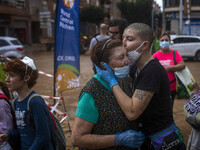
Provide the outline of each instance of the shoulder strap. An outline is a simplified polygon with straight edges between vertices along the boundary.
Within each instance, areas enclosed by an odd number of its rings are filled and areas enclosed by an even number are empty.
[[[29,102],[30,104],[30,102],[33,97],[40,97],[43,101],[44,99],[37,93],[33,93],[35,94],[32,94],[28,100],[27,105],[27,109],[29,112],[30,108]],[[54,127],[57,131],[57,126],[55,121],[54,116],[50,111],[48,111],[50,114],[50,116],[53,122]]]
[[[39,94],[35,93],[33,94],[32,94],[28,100],[27,105],[27,110],[30,110],[30,105],[29,107],[30,100],[34,97],[39,96],[37,97],[41,97]],[[14,103],[17,98],[13,99],[11,102],[11,106],[14,111],[15,108],[15,104]]]
[[[99,41],[96,36],[95,37],[95,38],[98,44],[98,42]]]
[[[177,51],[173,50],[174,61],[175,65],[177,64],[176,59],[175,52]]]
[[[14,104],[16,99],[18,98],[16,98],[11,101],[11,106],[14,111],[15,109],[15,104]]]
[[[7,96],[1,93],[0,94],[0,98],[5,100],[5,102],[6,100],[8,104],[11,105],[11,104]]]
[[[29,98],[27,104],[27,109],[29,112],[30,108],[29,104],[32,98],[35,97],[41,97],[39,94],[35,93],[33,93]]]

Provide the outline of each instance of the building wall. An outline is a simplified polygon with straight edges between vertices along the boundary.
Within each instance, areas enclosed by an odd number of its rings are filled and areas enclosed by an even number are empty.
[[[3,0],[5,1],[0,1],[0,36],[7,36],[18,37],[19,40],[24,44],[29,44],[36,43],[40,42],[40,37],[42,36],[47,37],[47,31],[52,31],[51,35],[53,39],[54,20],[55,16],[56,0]],[[41,11],[50,11],[51,25],[51,29],[41,29],[40,24],[40,15],[39,15]],[[43,4],[45,1],[47,10],[44,10],[44,6]]]
[[[171,24],[171,33],[177,33],[178,30],[179,32],[179,20],[177,19],[172,19],[171,22],[170,26]]]
[[[170,29],[166,29],[172,32],[174,32],[178,34],[182,33],[185,34],[200,35],[200,1],[194,0],[190,0],[190,11],[189,18],[190,16],[190,21],[188,21],[188,17],[186,4],[186,0],[183,0],[183,18],[182,16],[183,26],[182,24],[183,29],[182,31],[178,31],[180,30],[179,27],[180,18],[179,11],[180,9],[179,4],[179,0],[166,0],[165,3],[165,12],[167,21],[170,25]],[[190,24],[187,23],[190,22]]]
[[[122,0],[112,0],[112,2],[110,8],[110,16],[111,18],[109,19],[117,18],[121,18],[121,14],[117,7],[117,3],[118,3]]]
[[[9,36],[18,37],[19,39],[22,43],[26,43],[31,41],[31,39],[30,34],[31,36],[30,29],[30,22],[29,11],[28,0],[20,1],[5,0],[0,2],[0,35],[3,36]]]

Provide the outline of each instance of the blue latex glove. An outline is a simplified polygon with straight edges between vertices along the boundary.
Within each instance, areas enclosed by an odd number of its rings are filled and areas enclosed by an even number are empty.
[[[108,63],[104,63],[104,68],[105,66],[106,70],[103,70],[101,69],[95,65],[96,70],[98,75],[106,82],[108,83],[111,89],[112,89],[113,86],[117,84],[119,84],[115,77],[115,74],[114,76],[112,69],[106,64]]]
[[[131,148],[136,148],[140,147],[143,143],[145,139],[145,135],[142,132],[138,131],[130,130],[126,130],[128,131],[116,133],[114,138],[115,146],[125,146]]]

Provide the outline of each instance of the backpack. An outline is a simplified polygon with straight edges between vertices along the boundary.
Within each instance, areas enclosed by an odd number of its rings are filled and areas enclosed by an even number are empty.
[[[190,97],[189,99],[184,106],[184,112],[186,120],[193,128],[199,131],[200,131],[200,89],[199,89],[195,91],[194,91]]]
[[[59,121],[55,116],[54,114],[49,111],[52,121],[54,125],[53,133],[54,137],[50,137],[52,138],[52,142],[55,149],[56,150],[65,150],[66,148],[66,138],[64,134],[64,132],[61,125]],[[31,112],[30,109],[29,104],[32,98],[37,97],[41,97],[39,98],[43,99],[39,94],[35,93],[33,94],[32,94],[28,100],[27,105],[27,110],[30,115],[28,113],[28,116],[29,116],[30,116],[30,117],[28,117],[27,118],[31,120]],[[14,111],[14,101],[17,99],[14,99],[11,104],[12,104],[12,107]]]

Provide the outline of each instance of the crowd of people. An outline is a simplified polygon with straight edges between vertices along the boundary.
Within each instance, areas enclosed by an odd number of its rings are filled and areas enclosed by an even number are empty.
[[[71,141],[73,145],[81,150],[90,149],[103,149],[111,150],[117,149],[121,150],[125,149],[156,150],[185,150],[186,148],[179,128],[174,121],[173,114],[173,105],[176,94],[176,80],[174,72],[183,70],[185,66],[183,59],[178,51],[170,50],[170,34],[164,33],[157,39],[151,28],[147,24],[141,23],[133,23],[128,25],[126,21],[122,19],[113,19],[108,26],[104,23],[100,24],[100,34],[94,37],[91,41],[89,51],[93,65],[94,75],[86,84],[83,88],[80,94],[77,107],[75,120],[73,126]],[[31,89],[36,83],[38,76],[38,71],[32,59],[26,56],[22,59],[15,59],[6,62],[3,69],[6,75],[6,84],[1,81],[0,84],[0,150],[20,149],[23,150],[55,150],[53,141],[54,133],[53,122],[47,106],[42,98],[38,97],[34,97],[30,100],[32,95],[37,93]],[[193,128],[189,141],[188,150],[199,150],[199,140],[200,134],[198,128]],[[11,102],[11,93],[15,91],[17,94],[16,98]]]

